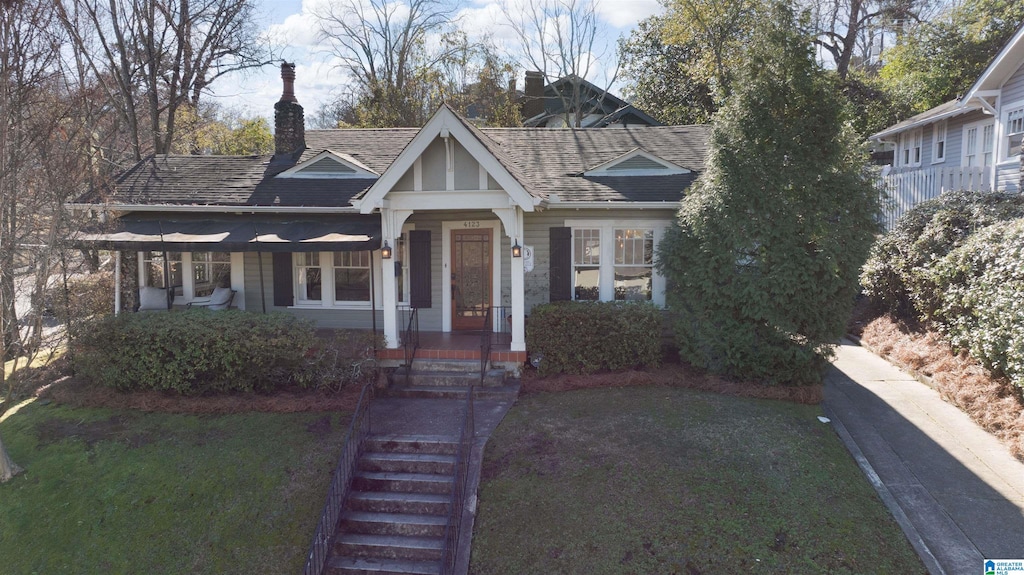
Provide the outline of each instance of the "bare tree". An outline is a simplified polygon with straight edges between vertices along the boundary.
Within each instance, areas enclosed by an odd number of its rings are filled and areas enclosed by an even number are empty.
[[[404,2],[387,0],[342,0],[324,4],[314,12],[319,24],[319,36],[326,46],[325,50],[340,61],[340,66],[353,82],[355,98],[348,97],[349,109],[361,107],[370,118],[362,123],[385,126],[417,126],[424,120],[422,89],[442,62],[455,58],[466,48],[465,36],[457,33],[452,20],[454,9],[451,4],[440,0],[409,0]]]
[[[169,153],[175,136],[175,123],[182,108],[197,106],[202,94],[213,81],[227,73],[258,67],[270,63],[271,56],[257,34],[253,14],[254,0],[62,0],[56,3],[61,20],[82,63],[113,104],[132,137],[132,155],[137,160],[150,151],[159,154]]]
[[[596,71],[599,62],[618,60],[606,54],[610,47],[601,44],[601,34],[594,0],[525,0],[501,4],[507,24],[518,38],[525,63],[530,68],[543,73],[547,85],[563,78],[567,79],[562,88],[556,91],[564,109],[566,126],[580,127],[584,117],[592,111],[585,103],[590,96],[576,79],[587,79]],[[617,65],[609,74],[606,69],[602,83],[604,93],[614,83],[618,70]]]

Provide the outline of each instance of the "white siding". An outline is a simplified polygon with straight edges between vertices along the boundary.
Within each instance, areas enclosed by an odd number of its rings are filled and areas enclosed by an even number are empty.
[[[1020,192],[1021,165],[1020,158],[1016,156],[997,166],[996,179],[996,189],[1004,190],[1012,192]],[[1001,104],[1010,105],[1024,101],[1024,64],[1007,80],[1002,89]],[[1001,145],[1006,145],[1005,140]]]

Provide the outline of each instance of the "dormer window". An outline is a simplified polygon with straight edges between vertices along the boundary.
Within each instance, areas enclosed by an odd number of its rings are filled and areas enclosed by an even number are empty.
[[[683,167],[658,157],[640,148],[636,148],[627,153],[591,168],[584,172],[583,176],[650,176],[687,174],[692,172]]]
[[[283,178],[335,179],[344,178],[377,179],[379,175],[352,156],[348,154],[334,152],[330,150],[325,150],[314,157],[291,168],[281,173],[276,177]]]

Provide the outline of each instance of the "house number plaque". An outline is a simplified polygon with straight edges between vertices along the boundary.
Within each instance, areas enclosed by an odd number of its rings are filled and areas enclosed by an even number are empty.
[[[464,221],[463,223],[463,227],[468,229],[475,228],[480,228],[481,226],[480,221]]]

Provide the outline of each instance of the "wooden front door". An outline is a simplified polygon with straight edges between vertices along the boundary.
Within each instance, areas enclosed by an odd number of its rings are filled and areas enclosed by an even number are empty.
[[[451,231],[451,258],[452,330],[482,330],[486,314],[491,305],[492,283],[492,229],[460,229]]]

